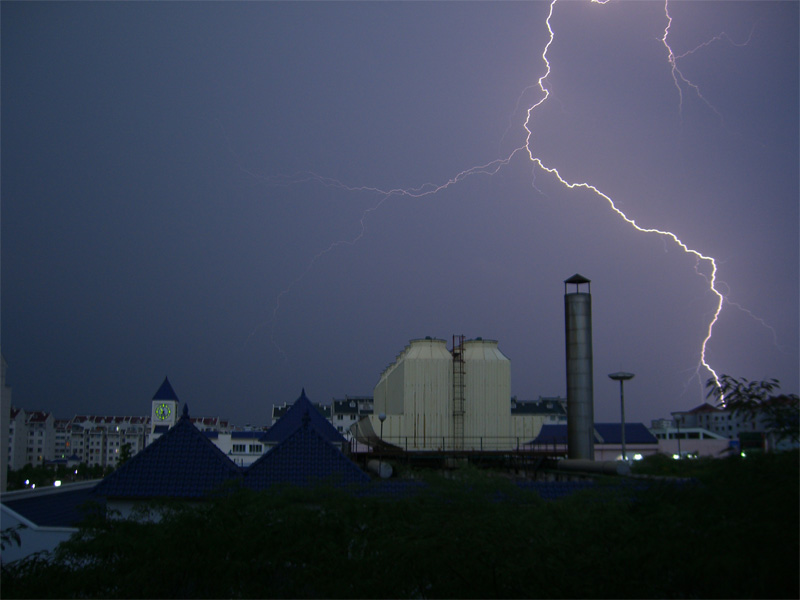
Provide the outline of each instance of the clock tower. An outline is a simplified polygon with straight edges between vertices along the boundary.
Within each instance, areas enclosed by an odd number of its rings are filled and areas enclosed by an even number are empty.
[[[166,377],[152,399],[150,437],[152,442],[153,438],[164,432],[175,424],[178,419],[179,405],[179,401],[167,377]]]

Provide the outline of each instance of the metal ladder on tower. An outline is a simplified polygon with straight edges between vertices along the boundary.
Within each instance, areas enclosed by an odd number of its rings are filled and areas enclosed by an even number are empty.
[[[453,449],[459,451],[464,449],[464,425],[465,403],[465,386],[464,335],[453,335],[453,342],[452,353],[453,359],[452,363],[453,367]]]

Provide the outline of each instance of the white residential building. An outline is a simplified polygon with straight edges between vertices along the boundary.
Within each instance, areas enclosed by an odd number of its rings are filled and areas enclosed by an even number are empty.
[[[46,460],[53,456],[55,445],[55,434],[54,417],[51,413],[43,411],[35,411],[27,414],[26,418],[27,440],[25,452],[25,463],[34,465],[35,466],[44,464]]]
[[[767,429],[761,418],[746,418],[742,415],[737,415],[731,410],[714,407],[707,402],[688,411],[676,411],[671,413],[676,426],[682,428],[702,428],[730,440],[739,439],[741,434],[764,433]]]
[[[27,435],[26,415],[25,410],[11,407],[8,425],[8,464],[10,469],[17,470],[26,465],[26,448],[28,436]]]
[[[370,396],[345,396],[345,399],[333,399],[330,409],[328,420],[336,429],[340,433],[349,441],[353,438],[349,428],[360,419],[365,416],[373,415],[373,398]]]

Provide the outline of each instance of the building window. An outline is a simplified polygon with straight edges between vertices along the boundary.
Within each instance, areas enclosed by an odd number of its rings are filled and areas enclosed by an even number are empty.
[[[233,444],[232,451],[235,453],[245,453],[246,451],[246,445],[244,444]]]
[[[259,453],[259,455],[262,451],[262,445],[260,444],[251,444],[249,447],[249,452],[252,453]]]

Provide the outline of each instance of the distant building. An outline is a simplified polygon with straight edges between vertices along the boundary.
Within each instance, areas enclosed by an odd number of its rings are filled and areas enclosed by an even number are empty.
[[[187,405],[183,405],[182,416],[175,425],[137,455],[98,484],[94,494],[104,498],[109,509],[128,515],[141,503],[157,498],[194,502],[203,501],[227,485],[240,484],[255,490],[263,490],[280,483],[305,484],[327,481],[339,485],[366,484],[371,479],[343,454],[338,443],[344,440],[316,410],[303,394],[270,430],[270,438],[266,438],[267,432],[261,432],[261,440],[272,445],[266,453],[243,470],[209,438],[208,431],[200,432],[189,416]],[[231,440],[243,439],[232,435]]]
[[[619,460],[622,458],[622,428],[621,423],[594,423],[594,443],[595,461]],[[626,456],[628,460],[635,460],[659,453],[659,446],[658,439],[641,423],[625,423],[625,436]],[[568,437],[566,424],[546,424],[541,429],[536,438],[529,443],[528,447],[551,451],[555,454],[567,455]]]
[[[659,419],[652,422],[651,433],[659,440],[659,452],[668,455],[678,457],[712,457],[716,458],[726,456],[739,446],[734,441],[701,427],[695,427],[679,426],[675,421],[667,419]]]
[[[7,364],[4,357],[0,354],[0,432],[3,432],[0,436],[0,492],[4,492],[7,487],[7,473],[9,461],[10,447],[9,430],[10,424],[11,402],[11,387],[6,384],[6,376]]]
[[[34,466],[43,465],[48,458],[53,455],[55,444],[55,421],[54,417],[51,413],[44,411],[34,411],[26,415],[27,441],[25,454],[26,456],[25,462]]]
[[[729,440],[738,440],[743,448],[746,446],[769,450],[792,447],[792,443],[780,442],[770,429],[761,415],[749,416],[723,408],[719,408],[705,403],[687,411],[676,411],[671,413],[674,427],[684,429],[702,428]]]
[[[56,460],[76,460],[91,466],[116,467],[124,446],[128,445],[130,456],[135,454],[145,447],[149,425],[149,418],[141,416],[115,416],[77,415],[68,422],[66,442],[62,453],[56,455]]]
[[[352,435],[350,431],[351,426],[364,416],[372,415],[374,403],[371,396],[347,396],[343,399],[333,399],[331,406],[331,412],[329,420],[336,430],[348,440],[352,440]]]
[[[251,430],[221,432],[214,430],[205,430],[201,432],[236,464],[241,467],[247,467],[260,458],[269,447],[264,443],[265,430]],[[197,426],[194,420],[193,424]]]
[[[516,442],[525,443],[535,438],[545,424],[565,424],[567,419],[566,406],[566,399],[559,397],[542,397],[534,401],[522,401],[512,396],[511,403],[511,435],[514,439],[515,445],[520,445]]]
[[[283,405],[273,405],[272,414],[272,421],[273,425],[279,421],[288,411],[292,407],[293,403],[288,403],[284,402]],[[313,402],[312,404],[317,411],[327,420],[331,421],[332,410],[330,404],[324,404],[320,402]]]
[[[26,451],[28,436],[26,421],[26,412],[22,409],[16,408],[12,406],[10,410],[9,420],[7,421],[8,435],[8,466],[15,471],[23,467],[26,463],[27,458]]]
[[[318,405],[312,403],[307,397],[303,388],[299,398],[284,411],[282,417],[270,428],[266,431],[261,439],[267,447],[271,448],[279,443],[295,430],[302,420],[308,419],[319,433],[330,443],[344,451],[348,444],[346,439],[331,423],[319,409]]]

